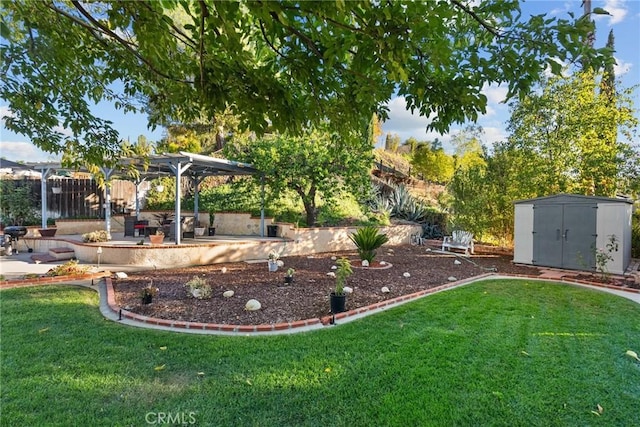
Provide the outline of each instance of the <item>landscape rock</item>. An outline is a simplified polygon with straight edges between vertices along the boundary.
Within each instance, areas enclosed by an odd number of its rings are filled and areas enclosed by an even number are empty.
[[[458,280],[457,278],[453,276],[449,276],[447,280],[451,282],[453,282]]]
[[[228,290],[223,293],[223,297],[228,298],[233,297],[235,293],[233,290]]]
[[[390,289],[389,288],[385,286],[386,287],[382,287],[381,290],[382,293],[389,293],[390,291]]]
[[[343,292],[347,295],[349,295],[353,293],[353,288],[346,286],[343,288]]]
[[[369,267],[369,263],[368,260],[362,260],[362,262],[361,263],[363,267]]]
[[[245,305],[245,310],[248,311],[255,311],[260,309],[261,308],[261,304],[258,300],[252,299],[250,299]]]
[[[454,260],[454,265],[460,265],[462,264],[461,261],[457,260]]]
[[[121,279],[129,278],[128,277],[128,275],[124,272],[119,272],[115,273],[116,278]]]
[[[412,277],[411,276],[410,273],[406,272],[404,274],[403,272],[403,277],[408,278]]]

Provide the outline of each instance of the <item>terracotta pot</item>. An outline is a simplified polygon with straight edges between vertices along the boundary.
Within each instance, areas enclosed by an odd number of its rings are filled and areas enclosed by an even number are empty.
[[[164,239],[164,235],[151,234],[153,235],[149,235],[149,239],[152,245],[160,245],[162,244]]]
[[[38,231],[41,237],[54,237],[57,231],[57,229],[55,228],[48,228],[44,229],[38,229]]]

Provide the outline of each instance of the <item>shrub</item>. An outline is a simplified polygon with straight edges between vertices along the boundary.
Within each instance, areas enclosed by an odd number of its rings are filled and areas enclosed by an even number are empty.
[[[184,285],[190,295],[198,299],[209,299],[212,295],[212,291],[211,287],[203,277],[195,276]]]
[[[77,260],[71,260],[63,264],[56,266],[48,271],[46,275],[50,277],[61,276],[69,276],[80,275],[85,274],[89,267],[79,265]]]
[[[372,262],[376,254],[376,250],[389,240],[386,234],[379,234],[377,228],[373,226],[367,226],[359,229],[348,237],[353,241],[357,248],[359,256],[362,260],[366,260],[370,263]]]
[[[104,230],[97,230],[92,232],[86,233],[82,235],[83,241],[83,242],[87,243],[88,242],[105,242],[109,241],[107,232]]]

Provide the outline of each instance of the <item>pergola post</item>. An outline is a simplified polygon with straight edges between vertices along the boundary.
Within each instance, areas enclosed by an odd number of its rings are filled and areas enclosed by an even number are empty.
[[[100,169],[105,179],[105,188],[104,193],[105,197],[104,201],[105,217],[105,227],[107,234],[107,238],[111,241],[111,192],[110,194],[111,177],[114,171],[114,168],[100,167]]]
[[[261,175],[261,206],[260,229],[260,236],[263,237],[265,236],[265,179],[264,175],[265,174]]]
[[[46,229],[48,220],[47,213],[47,179],[51,172],[52,168],[43,168],[41,174],[41,228]]]
[[[201,176],[194,175],[192,178],[194,185],[194,226],[201,226],[198,224],[199,212],[199,187],[205,177]]]
[[[178,245],[180,244],[182,236],[182,229],[181,214],[181,195],[180,180],[182,175],[193,163],[186,163],[183,167],[181,162],[179,160],[175,165],[170,162],[168,163],[169,167],[173,172],[175,176],[175,213],[174,211],[175,219],[174,223],[175,239],[175,244]]]

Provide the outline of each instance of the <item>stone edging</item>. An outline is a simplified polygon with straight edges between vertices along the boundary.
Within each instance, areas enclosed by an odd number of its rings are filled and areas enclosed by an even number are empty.
[[[418,299],[425,296],[477,281],[494,278],[499,279],[525,279],[585,285],[639,294],[640,290],[569,278],[553,279],[542,278],[534,275],[525,275],[488,273],[470,278],[449,283],[439,286],[383,301],[367,306],[332,315],[298,321],[272,324],[250,325],[217,324],[161,319],[137,314],[121,308],[117,305],[111,277],[107,271],[79,276],[67,276],[47,277],[17,281],[6,281],[0,282],[0,289],[8,289],[13,288],[101,278],[105,279],[106,296],[100,293],[100,298],[106,297],[106,304],[112,315],[119,320],[129,320],[131,325],[142,327],[156,327],[177,332],[197,332],[201,333],[243,335],[251,334],[286,333],[300,332],[304,330],[319,329],[325,326],[334,325],[339,321],[346,322]]]

